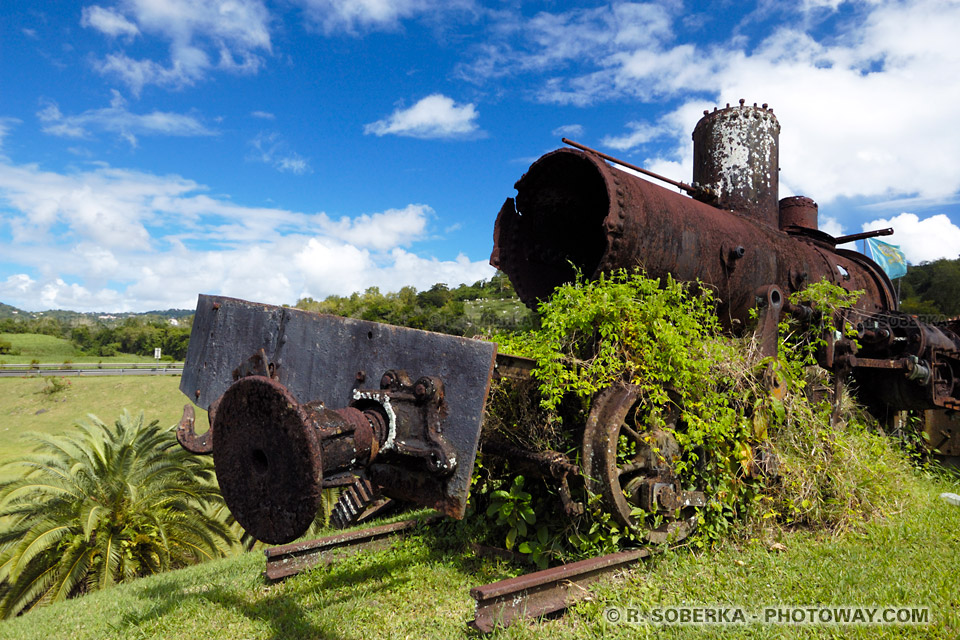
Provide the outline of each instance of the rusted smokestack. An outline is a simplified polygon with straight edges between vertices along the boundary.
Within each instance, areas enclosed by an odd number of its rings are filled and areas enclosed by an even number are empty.
[[[800,196],[794,196],[782,199],[779,204],[779,226],[781,230],[786,230],[792,227],[818,230],[818,204],[808,197]]]
[[[778,148],[779,124],[772,111],[766,106],[745,106],[742,98],[739,105],[709,112],[698,122],[693,133],[694,151],[693,184],[710,189],[710,203],[721,208],[738,211],[774,228],[779,227],[778,188]]]

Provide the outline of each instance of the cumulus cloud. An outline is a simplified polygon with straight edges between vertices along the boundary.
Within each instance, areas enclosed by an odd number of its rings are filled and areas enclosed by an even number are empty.
[[[922,219],[914,213],[902,213],[889,219],[879,219],[864,223],[862,227],[863,231],[890,227],[894,228],[894,235],[889,238],[885,237],[880,240],[899,245],[910,263],[916,264],[941,258],[955,259],[960,257],[960,227],[952,223],[946,215],[938,214]]]
[[[216,132],[207,128],[195,117],[191,115],[158,111],[141,114],[132,113],[126,107],[126,103],[118,92],[114,90],[110,107],[90,110],[74,115],[64,115],[56,103],[48,101],[37,114],[45,133],[65,137],[83,138],[90,135],[91,130],[99,130],[120,135],[134,147],[137,143],[136,135],[197,136],[215,135]]]
[[[679,102],[670,117],[681,124],[666,133],[675,141],[673,149],[648,161],[663,166],[687,167],[691,164],[689,136],[708,96],[708,107],[743,99],[773,104],[781,123],[781,183],[785,190],[809,195],[826,204],[838,198],[914,196],[936,200],[949,197],[960,189],[960,166],[941,159],[960,156],[960,130],[953,125],[960,96],[960,83],[946,81],[960,68],[960,51],[955,42],[960,26],[960,4],[948,0],[876,1],[857,3],[852,12],[824,27],[823,19],[843,4],[837,0],[808,0],[803,4],[777,6],[788,19],[758,42],[738,35],[735,28],[727,38],[696,45],[684,38],[680,3],[623,4],[522,17],[511,13],[484,44],[468,50],[472,61],[457,68],[460,76],[482,84],[504,76],[528,76],[531,95],[551,104],[584,106],[607,101]],[[606,134],[606,144],[619,150],[639,149],[662,122],[632,123]]]
[[[169,88],[178,88],[196,83],[212,70],[217,69],[240,73],[256,73],[263,64],[262,54],[273,52],[269,30],[271,18],[262,0],[179,0],[175,2],[160,0],[127,0],[112,8],[105,8],[95,5],[84,10],[80,24],[94,28],[109,36],[123,35],[129,39],[138,34],[158,38],[168,43],[169,61],[161,62],[151,59],[135,59],[120,51],[96,60],[93,67],[101,74],[117,78],[126,84],[135,95],[146,85],[157,85]]]
[[[424,139],[463,138],[480,134],[476,121],[478,114],[474,104],[457,105],[452,99],[441,94],[432,94],[420,100],[408,109],[398,108],[389,117],[366,125],[363,133],[381,136],[390,134]]]
[[[280,172],[288,172],[300,175],[310,172],[311,168],[308,160],[292,150],[277,132],[261,132],[249,142],[254,152],[251,158],[270,165]]]
[[[241,205],[207,194],[204,186],[180,176],[164,176],[103,166],[91,170],[60,173],[43,170],[34,165],[15,165],[0,157],[0,255],[21,269],[0,281],[0,300],[25,309],[66,308],[85,311],[139,311],[167,307],[192,308],[199,292],[227,295],[276,304],[291,303],[301,296],[345,295],[374,285],[390,291],[409,284],[424,289],[441,280],[453,285],[491,277],[494,272],[485,260],[473,261],[461,255],[449,261],[416,254],[411,247],[430,236],[429,224],[436,215],[428,205],[415,204],[349,217]]]
[[[389,209],[382,213],[366,214],[352,218],[343,217],[334,222],[325,216],[319,221],[320,228],[331,237],[358,247],[384,251],[396,247],[408,246],[416,240],[423,237],[427,228],[428,219],[434,212],[428,205],[412,204],[402,209]]]

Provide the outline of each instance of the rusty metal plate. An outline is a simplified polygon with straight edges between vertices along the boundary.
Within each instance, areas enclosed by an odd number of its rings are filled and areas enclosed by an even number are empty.
[[[470,626],[488,634],[497,627],[509,627],[515,620],[537,617],[564,609],[590,596],[589,585],[650,555],[650,549],[637,549],[592,558],[508,579],[471,589],[471,595],[476,601],[475,617]]]
[[[233,384],[232,372],[261,349],[276,369],[275,376],[300,404],[322,400],[329,409],[348,406],[354,388],[377,388],[384,371],[403,368],[412,376],[438,376],[444,381],[448,415],[442,422],[442,434],[454,449],[458,463],[454,473],[442,483],[444,494],[433,498],[458,507],[447,514],[462,518],[476,453],[483,412],[496,355],[495,343],[256,303],[219,296],[200,295],[180,387],[181,391],[198,405],[206,409]]]

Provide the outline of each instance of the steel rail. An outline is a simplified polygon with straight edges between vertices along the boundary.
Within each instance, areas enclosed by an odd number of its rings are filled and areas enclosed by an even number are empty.
[[[437,514],[423,519],[411,519],[383,525],[270,548],[265,550],[266,562],[265,577],[271,581],[279,580],[296,574],[318,564],[323,563],[328,565],[343,559],[360,551],[370,551],[386,548],[401,534],[423,524],[432,524],[443,517]]]
[[[528,574],[473,588],[470,593],[476,601],[475,617],[468,625],[487,634],[497,627],[507,627],[518,619],[538,617],[564,609],[584,599],[589,593],[587,586],[652,554],[646,547],[596,557]]]
[[[471,589],[470,594],[476,602],[474,617],[467,625],[486,634],[499,627],[507,627],[518,620],[538,617],[563,610],[584,599],[589,595],[589,586],[653,554],[650,548],[640,548],[592,558],[503,580]],[[411,519],[380,526],[269,548],[264,551],[266,558],[265,578],[270,581],[277,581],[296,574],[319,564],[329,565],[347,558],[359,552],[386,549],[400,535],[422,524],[431,524],[441,519],[439,514],[423,519]]]

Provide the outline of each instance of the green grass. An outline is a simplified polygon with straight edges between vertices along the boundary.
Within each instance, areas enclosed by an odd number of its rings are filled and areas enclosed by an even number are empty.
[[[516,321],[521,319],[526,315],[530,313],[526,306],[518,300],[514,299],[508,299],[504,300],[496,299],[481,299],[483,300],[469,301],[465,302],[464,307],[464,312],[467,319],[478,323],[485,311],[492,314],[501,319],[512,319]]]
[[[960,510],[937,499],[939,492],[954,489],[939,479],[911,478],[904,484],[905,510],[863,526],[861,531],[838,538],[807,532],[784,533],[777,538],[786,551],[770,551],[769,541],[727,543],[710,552],[674,551],[637,566],[616,582],[595,587],[592,600],[578,605],[563,618],[516,625],[496,636],[510,638],[795,638],[878,637],[955,638],[960,630],[960,576]],[[477,557],[463,550],[455,535],[421,530],[382,552],[364,553],[329,568],[318,568],[271,586],[262,581],[263,555],[254,553],[152,577],[39,610],[18,619],[0,623],[0,638],[31,640],[164,638],[178,640],[208,639],[425,638],[478,637],[464,627],[474,611],[468,588],[517,574],[517,568]],[[854,627],[749,625],[740,627],[612,625],[604,621],[603,611],[609,606],[647,608],[681,603],[688,605],[739,605],[751,610],[766,605],[910,605],[931,607],[931,624],[921,627],[868,626]]]
[[[0,461],[16,457],[30,450],[30,445],[19,437],[26,432],[38,432],[54,435],[69,430],[74,422],[92,413],[108,424],[112,424],[125,408],[134,413],[144,410],[146,421],[159,420],[164,427],[177,423],[188,400],[179,390],[180,376],[111,376],[107,377],[77,377],[61,378],[70,384],[64,391],[52,394],[42,392],[49,384],[46,377],[0,378]],[[206,430],[207,420],[204,410],[197,410],[197,430]]]
[[[0,354],[0,364],[28,364],[35,359],[43,363],[62,363],[67,361],[93,363],[100,362],[154,362],[152,357],[128,354],[106,357],[82,355],[69,340],[41,334],[26,334],[0,333],[0,341],[10,342],[14,350],[19,349],[21,353],[17,355],[5,354]]]

